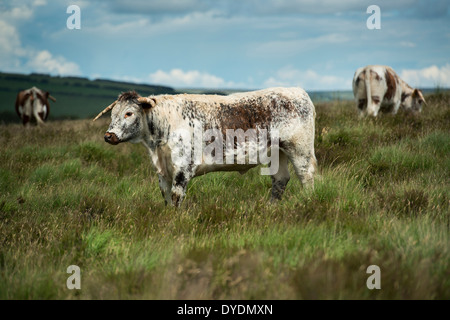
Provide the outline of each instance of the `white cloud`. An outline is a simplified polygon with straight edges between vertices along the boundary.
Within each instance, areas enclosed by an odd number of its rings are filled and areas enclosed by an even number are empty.
[[[0,70],[14,72],[38,72],[65,75],[81,75],[79,66],[76,63],[68,61],[63,56],[53,56],[48,50],[39,51],[33,48],[23,46],[21,42],[20,35],[17,29],[17,25],[25,23],[33,17],[33,10],[27,5],[21,5],[4,10],[0,14]],[[47,4],[45,0],[36,0],[31,3],[31,7],[42,6]]]
[[[23,55],[24,53],[21,47],[21,43],[19,34],[14,26],[7,23],[7,22],[0,20],[0,30],[3,30],[0,33],[0,52],[2,53],[2,57],[13,55]]]
[[[197,32],[207,30],[204,28],[216,28],[220,25],[232,23],[236,23],[236,21],[230,21],[226,18],[219,16],[217,12],[213,11],[206,12],[195,12],[180,16],[168,17],[162,17],[160,20],[153,17],[143,16],[140,18],[126,19],[117,14],[110,17],[101,17],[96,25],[86,25],[83,29],[91,35],[106,37],[116,37],[120,36],[127,37],[127,39],[140,40],[145,37],[161,36],[167,34],[175,34],[181,32],[189,32],[187,31]],[[61,31],[53,34],[54,37],[64,37],[65,33]]]
[[[320,75],[313,70],[309,70],[303,71],[288,67],[278,70],[275,75],[269,78],[264,82],[264,86],[268,87],[281,86],[285,87],[294,86],[299,86],[306,90],[351,90],[351,79],[346,79],[331,75]]]
[[[54,74],[65,75],[79,75],[81,74],[79,66],[75,63],[66,60],[64,57],[60,56],[53,57],[51,53],[45,50],[36,53],[31,56],[27,64],[31,68],[36,72],[42,72]]]
[[[214,75],[205,72],[201,72],[196,70],[184,71],[180,69],[173,69],[168,72],[161,70],[159,70],[149,75],[150,81],[156,84],[169,85],[167,86],[180,87],[215,88],[234,87],[236,84],[232,82],[227,82],[223,79]]]
[[[0,13],[0,19],[10,22],[14,22],[18,23],[23,22],[29,19],[33,16],[33,11],[30,7],[22,5],[23,6],[18,7],[14,7],[9,9],[4,9],[3,7]]]
[[[26,52],[22,47],[19,34],[14,26],[4,21],[0,20],[0,56],[2,57],[0,60],[0,69],[7,71],[12,71],[19,67],[21,63],[21,57],[25,56]]]
[[[16,33],[12,32],[8,32],[4,34],[0,33],[0,56],[2,57],[0,60],[0,70],[6,72],[34,72],[47,73],[61,75],[82,75],[79,67],[76,63],[68,61],[63,56],[53,56],[48,50],[38,51],[31,49],[25,50],[21,45]],[[14,29],[5,27],[4,22],[0,20],[0,29],[5,30],[14,31]]]
[[[351,40],[347,35],[341,34],[334,33],[318,36],[313,38],[299,39],[280,40],[261,43],[254,46],[249,49],[249,55],[257,57],[262,55],[266,57],[288,57],[293,56],[325,46],[335,45],[347,43]]]
[[[402,70],[401,74],[401,78],[405,81],[410,85],[414,87],[434,87],[438,86],[445,87],[450,87],[450,65],[449,63],[439,68],[436,64],[426,68],[420,69],[406,69]]]
[[[403,47],[412,48],[416,47],[416,44],[412,42],[406,41],[401,41],[400,44]]]
[[[43,6],[47,5],[47,1],[45,0],[34,0],[33,2],[33,6]]]

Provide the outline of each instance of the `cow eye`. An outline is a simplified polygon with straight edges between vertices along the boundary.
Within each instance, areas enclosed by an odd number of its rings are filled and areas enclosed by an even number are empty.
[[[132,112],[128,112],[125,114],[125,118],[131,117],[133,114]]]

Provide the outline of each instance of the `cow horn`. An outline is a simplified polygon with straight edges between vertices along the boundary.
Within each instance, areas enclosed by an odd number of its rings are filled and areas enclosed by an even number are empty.
[[[420,95],[425,105],[428,106],[428,105],[424,97],[422,92],[420,92]]]
[[[48,98],[52,100],[54,102],[56,102],[56,100],[53,96],[49,95]]]
[[[139,97],[138,100],[139,103],[145,103],[151,105],[153,108],[156,104],[156,103],[154,99],[145,97]]]
[[[106,108],[96,116],[93,120],[94,121],[95,121],[99,118],[104,114],[111,110],[112,110],[115,105],[117,101],[114,101],[113,103]]]

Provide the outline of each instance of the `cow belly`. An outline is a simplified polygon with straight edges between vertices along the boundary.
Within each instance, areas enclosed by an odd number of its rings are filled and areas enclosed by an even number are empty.
[[[206,174],[206,173],[223,171],[224,172],[236,171],[241,172],[245,172],[252,168],[253,168],[259,165],[257,164],[212,164],[206,165],[208,164],[201,164],[203,165],[199,165],[195,173],[195,176],[198,176]]]

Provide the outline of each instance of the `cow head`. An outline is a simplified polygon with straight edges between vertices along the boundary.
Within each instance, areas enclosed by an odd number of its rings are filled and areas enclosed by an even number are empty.
[[[417,112],[421,112],[423,104],[426,104],[426,102],[423,95],[421,91],[417,89],[411,89],[411,91],[409,92],[403,93],[401,99],[401,106],[407,111]]]
[[[148,98],[139,96],[136,92],[127,92],[120,95],[117,100],[100,113],[94,120],[96,120],[105,113],[111,110],[111,122],[104,138],[106,142],[111,144],[116,145],[122,142],[127,142],[136,143],[141,142],[144,137],[146,124],[146,120],[145,113],[155,106],[156,102],[154,98]]]

